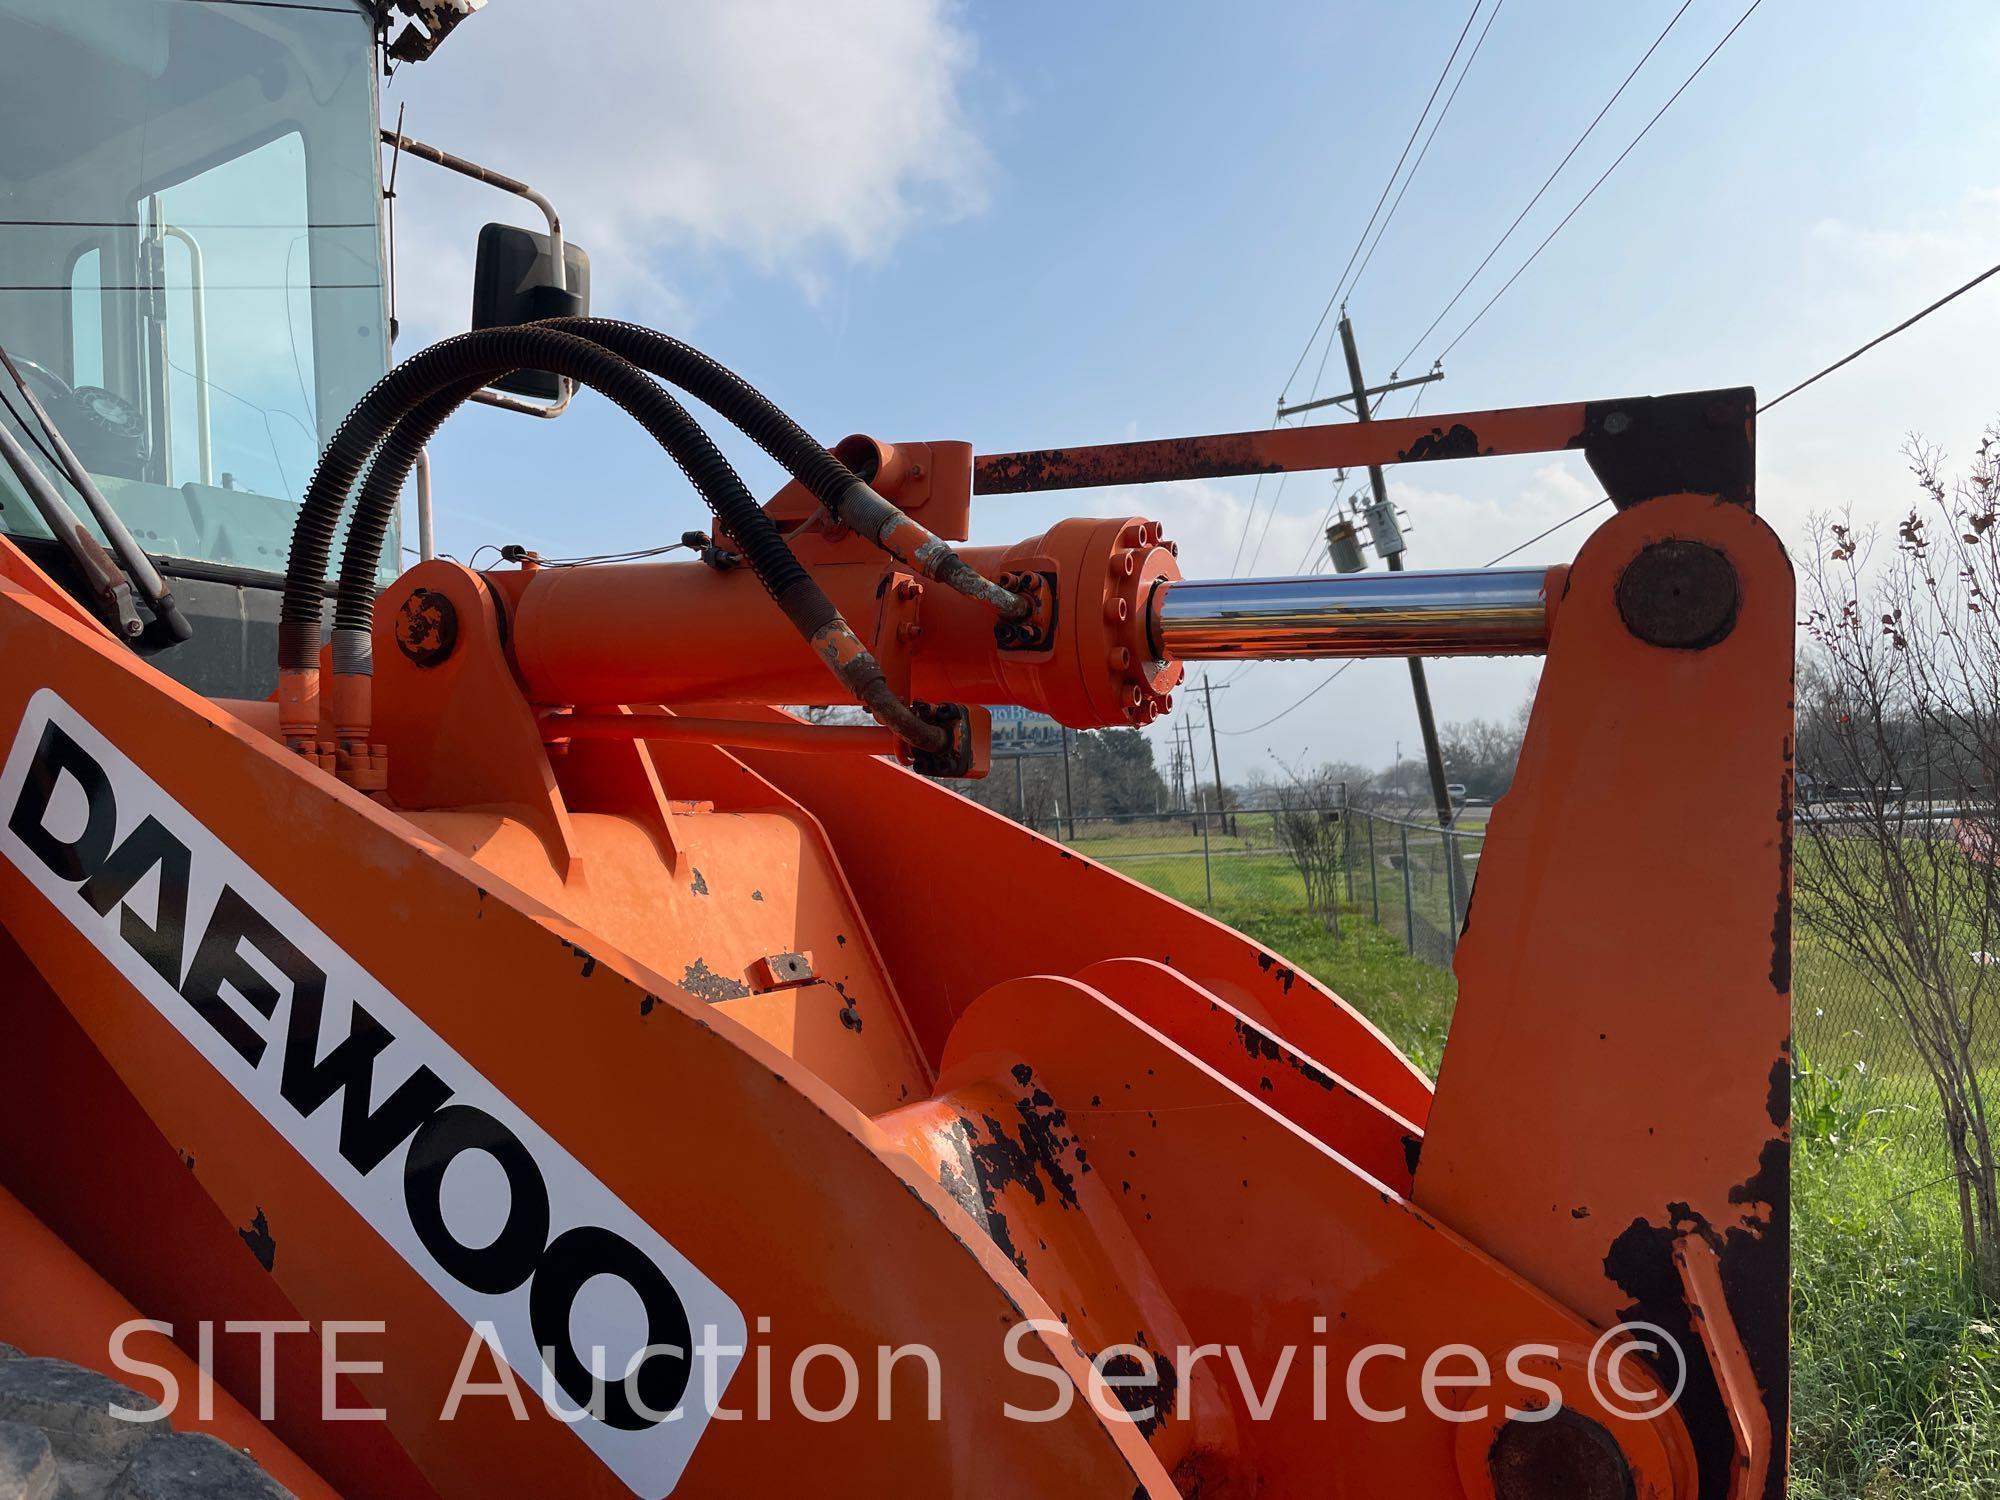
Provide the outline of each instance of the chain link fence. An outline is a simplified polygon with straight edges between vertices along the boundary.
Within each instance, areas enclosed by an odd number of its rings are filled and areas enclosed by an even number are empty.
[[[1229,921],[1276,909],[1308,910],[1336,934],[1347,921],[1372,921],[1420,961],[1449,970],[1483,846],[1485,809],[1469,809],[1455,828],[1359,806],[1308,807],[1042,819],[1036,830],[1182,902]],[[1798,1132],[1892,1156],[1911,1193],[1952,1190],[1940,1100],[1892,1000],[1801,926],[1794,950]],[[2000,1110],[2000,1024],[1989,1024],[1991,1099]],[[2000,956],[1974,955],[1978,962],[2000,963]]]
[[[1363,917],[1399,937],[1411,955],[1442,968],[1451,963],[1484,836],[1480,827],[1445,828],[1358,807],[1305,807],[1044,819],[1036,830],[1190,906],[1222,916],[1246,908],[1304,908],[1337,932],[1342,921]]]
[[[1446,969],[1452,964],[1484,838],[1482,826],[1446,826],[1350,807],[1342,873],[1350,902],[1383,929],[1401,937],[1409,955]]]
[[[1794,999],[1794,1135],[1801,1140],[1884,1158],[1898,1183],[1896,1201],[1969,1194],[1982,1172],[1977,1115],[2000,1129],[2000,957],[1983,949],[1997,890],[1989,877],[1996,850],[1988,820],[1949,803],[1921,801],[1843,806],[1822,790],[1798,812],[1792,978]],[[1854,906],[1871,882],[1852,877],[1886,869],[1890,853],[1905,876],[1899,902],[1891,902],[1885,880],[1879,903],[1888,920],[1880,924]],[[1948,1090],[1933,1076],[1925,1051],[1934,1062],[1944,1059]],[[1947,1093],[1957,1102],[1956,1143]]]
[[[1956,1179],[1946,1135],[1946,1116],[1940,1093],[1911,1039],[1910,1028],[1893,996],[1801,925],[1795,932],[1794,967],[1795,1133],[1832,1146],[1884,1155],[1895,1163],[1904,1196],[1951,1191]],[[2000,1116],[2000,1016],[1988,1014],[1990,1002],[1969,1012],[1971,1050],[1989,1111]],[[1966,954],[1959,962],[1989,964],[2000,960],[1984,954]]]

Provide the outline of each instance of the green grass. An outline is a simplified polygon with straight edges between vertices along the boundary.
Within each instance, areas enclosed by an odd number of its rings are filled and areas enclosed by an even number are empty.
[[[1193,853],[1177,853],[1148,845],[1142,854],[1092,855],[1114,869],[1186,904],[1206,909],[1211,879],[1219,918],[1223,911],[1250,913],[1266,908],[1295,908],[1303,912],[1303,889],[1298,872],[1281,853],[1214,854],[1205,870],[1198,843]]]
[[[1982,1308],[1961,1279],[1957,1215],[1928,1082],[1906,1071],[1912,1059],[1898,1021],[1832,953],[1802,940],[1795,972],[1799,1041],[1824,1078],[1803,1090],[1794,1162],[1793,1495],[1795,1500],[1988,1500],[2000,1496],[2000,1309]],[[1306,910],[1298,877],[1282,856],[1252,854],[1215,861],[1215,914],[1311,973],[1366,1015],[1433,1077],[1457,995],[1454,976],[1405,954],[1401,933],[1374,926],[1364,908],[1346,912],[1337,938]],[[1153,851],[1108,862],[1192,906],[1204,904],[1202,859]]]
[[[1798,1140],[1794,1161],[1794,1500],[1892,1500],[2000,1496],[2000,1310],[1981,1308],[1958,1274],[1957,1220],[1941,1144],[1925,1151],[1866,1141],[1858,1149],[1811,1137]]]
[[[1215,916],[1277,952],[1337,992],[1372,1021],[1427,1074],[1435,1078],[1456,997],[1456,982],[1451,973],[1408,956],[1401,938],[1370,922],[1365,911],[1345,912],[1338,939],[1301,907],[1243,906],[1219,907]]]

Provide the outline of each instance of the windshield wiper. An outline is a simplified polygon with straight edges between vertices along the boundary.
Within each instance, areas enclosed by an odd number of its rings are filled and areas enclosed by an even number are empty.
[[[0,453],[54,537],[68,551],[100,611],[114,632],[130,641],[143,634],[144,626],[136,611],[130,582],[112,557],[98,544],[5,424],[0,424]]]
[[[114,630],[131,641],[145,632],[131,601],[135,590],[154,617],[154,633],[175,644],[192,639],[192,626],[179,609],[165,582],[46,412],[1,344],[0,360],[53,449],[52,455],[92,514],[111,546],[111,556],[99,546],[17,440],[0,424],[0,450],[55,535],[66,546],[92,590],[109,613]]]

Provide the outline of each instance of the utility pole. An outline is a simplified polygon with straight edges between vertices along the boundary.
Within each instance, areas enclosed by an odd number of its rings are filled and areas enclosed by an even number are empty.
[[[1216,723],[1212,699],[1212,689],[1208,676],[1204,671],[1202,682],[1211,746],[1211,756],[1217,803],[1217,811],[1224,817],[1224,832],[1230,832],[1225,804],[1224,787],[1220,764]]]
[[[1198,819],[1201,815],[1198,764],[1195,747],[1194,728],[1191,717],[1184,719],[1183,726],[1186,736],[1188,764],[1189,809]]]
[[[1424,746],[1438,819],[1441,826],[1449,826],[1454,816],[1441,754],[1423,660],[1413,655],[1408,661],[1417,716]],[[1398,539],[1396,549],[1382,553],[1390,570],[1400,572],[1404,568],[1400,538],[1386,492],[1386,485],[1381,466],[1372,464],[1368,467],[1374,502],[1370,512],[1371,535],[1378,541],[1377,552],[1384,551],[1379,543],[1385,533]],[[1351,383],[1357,422],[1371,420],[1366,386],[1350,321],[1343,310],[1338,326]]]
[[[1068,819],[1069,841],[1074,844],[1076,838],[1074,798],[1071,774],[1070,741],[1070,729],[1065,725],[1061,730],[1063,766],[1065,811]]]

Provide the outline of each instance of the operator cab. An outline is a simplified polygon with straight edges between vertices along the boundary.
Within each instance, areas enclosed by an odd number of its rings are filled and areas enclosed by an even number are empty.
[[[8,128],[0,134],[0,344],[141,548],[152,556],[194,628],[193,640],[157,652],[154,664],[203,694],[262,698],[275,686],[277,595],[299,502],[325,443],[351,406],[387,369],[389,334],[379,210],[374,16],[357,0],[315,0],[312,5],[170,4],[157,0],[0,0],[0,55],[8,60]],[[14,474],[0,464],[0,531],[66,585],[78,588],[71,562]],[[60,490],[66,484],[14,382],[0,370],[0,417]],[[400,572],[400,548],[392,537],[383,565]]]

